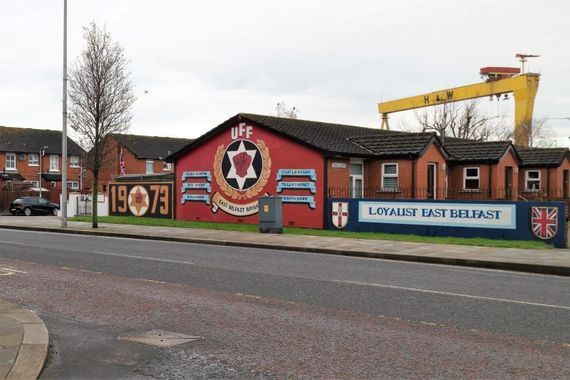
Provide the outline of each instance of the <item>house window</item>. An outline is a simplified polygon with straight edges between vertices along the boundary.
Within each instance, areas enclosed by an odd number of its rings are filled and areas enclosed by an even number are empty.
[[[34,153],[32,153],[28,155],[28,166],[38,166],[39,164],[39,155]]]
[[[350,161],[350,198],[359,198],[363,197],[363,161]]]
[[[50,171],[59,171],[59,156],[57,155],[50,155]]]
[[[467,167],[465,168],[464,169],[464,190],[479,190],[480,188],[480,176],[479,167]]]
[[[5,168],[7,170],[16,170],[16,154],[14,153],[6,153],[6,157]]]
[[[382,190],[396,190],[398,186],[398,163],[382,163],[382,179],[381,186]]]
[[[172,171],[173,169],[173,164],[169,162],[164,162],[163,171]]]
[[[70,156],[70,167],[73,168],[79,168],[80,166],[80,160],[79,156]]]
[[[79,190],[79,182],[77,181],[68,181],[67,183],[69,188],[73,190]]]
[[[527,170],[525,173],[525,180],[526,186],[525,190],[528,191],[539,191],[541,186],[540,181],[540,170]]]
[[[152,160],[146,160],[146,174],[153,174],[154,170],[154,161]]]
[[[57,182],[55,181],[51,181],[50,184],[51,187],[54,188],[57,186]]]

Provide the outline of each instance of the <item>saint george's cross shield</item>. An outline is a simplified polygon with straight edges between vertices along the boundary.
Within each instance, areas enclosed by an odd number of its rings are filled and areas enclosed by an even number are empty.
[[[545,240],[553,238],[557,234],[558,220],[558,208],[554,207],[531,207],[531,228],[535,236],[541,239]]]
[[[336,228],[341,229],[347,225],[348,221],[348,210],[349,206],[348,202],[332,202],[332,223]]]

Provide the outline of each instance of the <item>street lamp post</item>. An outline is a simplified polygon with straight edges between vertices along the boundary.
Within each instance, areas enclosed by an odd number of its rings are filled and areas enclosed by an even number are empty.
[[[64,0],[64,12],[63,45],[63,99],[62,144],[62,200],[61,205],[62,219],[61,228],[67,228],[67,0]]]
[[[39,182],[38,180],[39,188],[39,196],[42,197],[42,159],[45,154],[46,149],[47,151],[48,146],[44,146],[40,148],[39,153]]]

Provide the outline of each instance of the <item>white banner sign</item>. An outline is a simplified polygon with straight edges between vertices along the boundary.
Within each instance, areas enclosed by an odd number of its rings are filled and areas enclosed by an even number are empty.
[[[365,223],[379,223],[424,225],[458,227],[492,228],[503,229],[516,229],[516,206],[512,204],[492,204],[429,202],[431,203],[406,202],[359,201],[359,208],[358,221]]]

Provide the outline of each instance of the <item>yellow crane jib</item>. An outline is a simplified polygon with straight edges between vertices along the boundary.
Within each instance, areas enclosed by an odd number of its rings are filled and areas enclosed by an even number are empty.
[[[517,68],[487,67],[481,69],[480,73],[488,78],[486,82],[479,83],[447,89],[415,96],[378,103],[378,110],[382,117],[381,129],[389,129],[388,117],[390,113],[426,107],[449,102],[454,102],[502,94],[512,93],[515,101],[515,144],[524,146],[528,146],[528,134],[523,133],[524,128],[530,127],[533,115],[534,102],[538,88],[540,74],[532,73],[517,75],[521,70]]]

